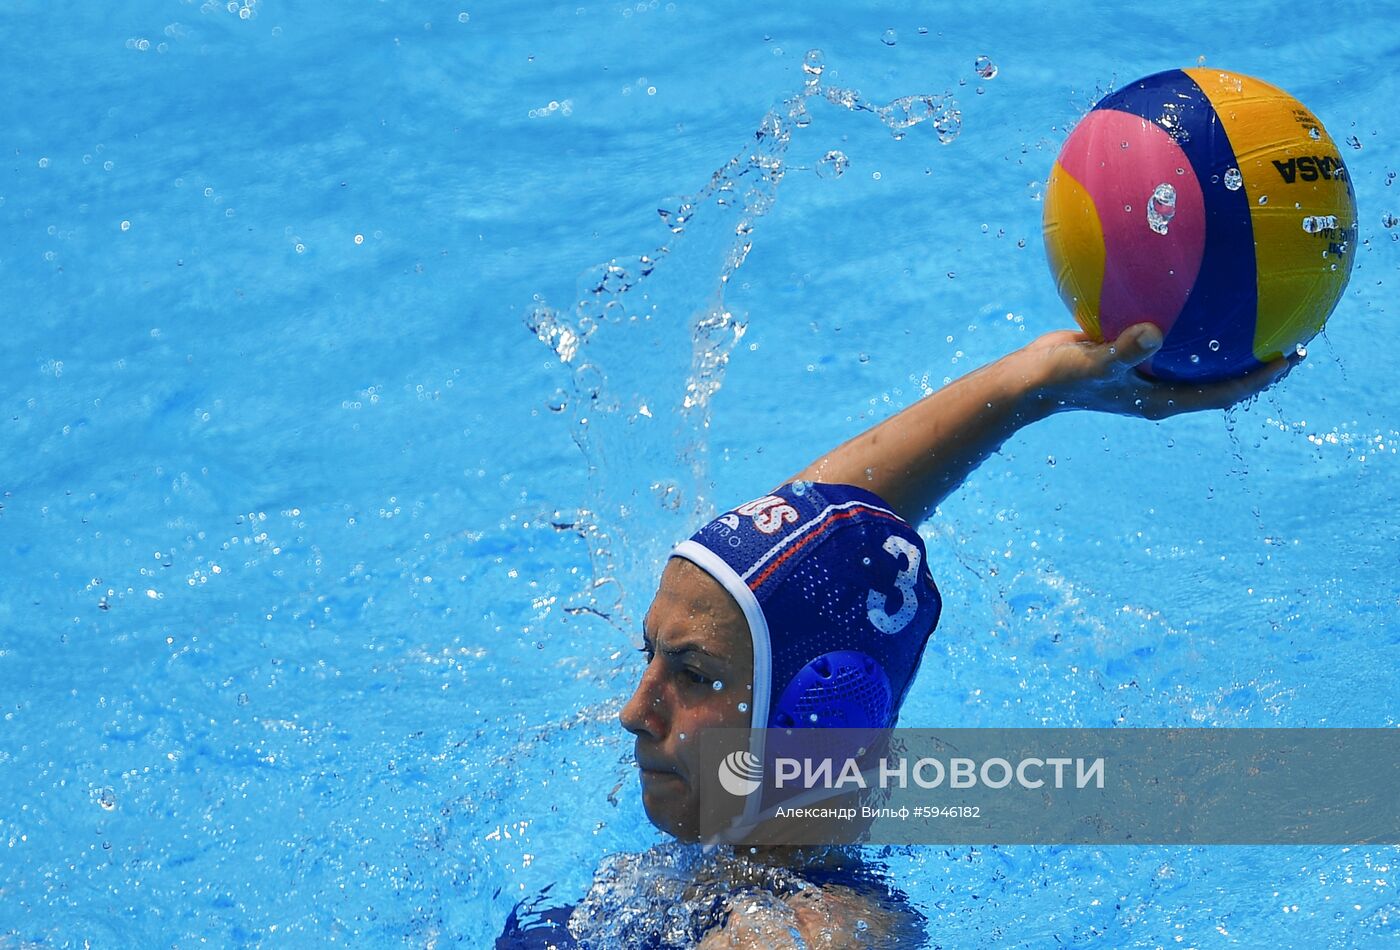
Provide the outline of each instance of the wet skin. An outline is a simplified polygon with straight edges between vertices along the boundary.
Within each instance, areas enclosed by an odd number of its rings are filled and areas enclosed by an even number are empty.
[[[699,804],[694,777],[694,737],[707,728],[748,728],[751,717],[753,654],[747,626],[739,606],[717,581],[687,560],[672,557],[663,572],[656,596],[644,620],[646,666],[634,693],[620,712],[621,725],[635,736],[635,755],[640,771],[644,806],[649,818],[658,828],[683,840],[698,839]]]

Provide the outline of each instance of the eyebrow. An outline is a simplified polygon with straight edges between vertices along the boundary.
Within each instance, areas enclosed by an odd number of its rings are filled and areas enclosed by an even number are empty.
[[[707,649],[698,642],[690,641],[683,641],[682,643],[663,646],[659,651],[665,655],[671,657],[683,656],[688,653],[698,653],[725,662],[725,658]],[[647,632],[644,625],[643,632],[644,643],[652,649],[656,649],[655,638]]]

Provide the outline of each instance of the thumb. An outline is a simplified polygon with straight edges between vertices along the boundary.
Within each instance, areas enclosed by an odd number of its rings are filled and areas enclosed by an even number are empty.
[[[1159,350],[1163,342],[1163,337],[1159,328],[1153,323],[1139,323],[1126,328],[1114,342],[1111,351],[1113,361],[1125,367],[1135,367],[1149,358]]]

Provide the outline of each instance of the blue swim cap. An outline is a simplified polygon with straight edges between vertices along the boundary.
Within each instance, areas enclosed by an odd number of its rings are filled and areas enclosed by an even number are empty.
[[[752,723],[755,728],[835,727],[883,729],[893,726],[941,610],[941,598],[926,565],[926,549],[920,535],[873,493],[851,486],[816,484],[798,481],[719,516],[674,549],[671,555],[691,561],[715,578],[738,603],[747,619],[754,653]]]

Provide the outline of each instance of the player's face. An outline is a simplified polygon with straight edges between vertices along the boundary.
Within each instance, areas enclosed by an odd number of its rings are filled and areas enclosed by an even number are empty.
[[[640,772],[644,806],[651,821],[659,828],[684,840],[698,837],[699,803],[694,771],[695,737],[705,728],[748,728],[752,695],[753,649],[742,611],[728,593],[707,573],[684,559],[672,558],[665,568],[655,598],[644,620],[646,666],[634,693],[620,712],[621,725],[635,736],[635,756]]]

